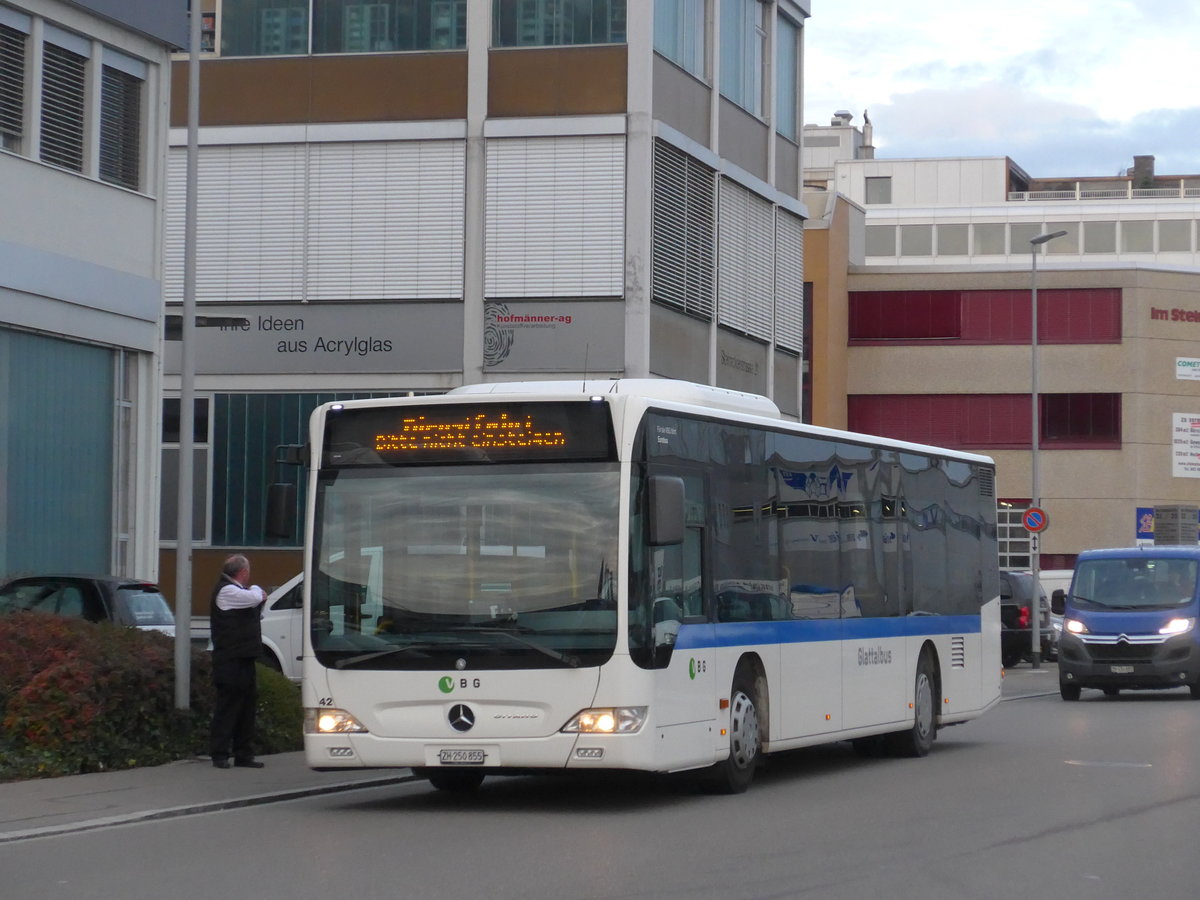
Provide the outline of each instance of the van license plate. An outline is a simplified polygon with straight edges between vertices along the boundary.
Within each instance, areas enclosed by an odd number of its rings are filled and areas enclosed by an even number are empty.
[[[441,749],[438,755],[439,762],[443,765],[482,765],[485,761],[485,751],[481,749]]]
[[[1135,668],[1131,665],[1113,665],[1109,668],[1112,674],[1132,674]]]

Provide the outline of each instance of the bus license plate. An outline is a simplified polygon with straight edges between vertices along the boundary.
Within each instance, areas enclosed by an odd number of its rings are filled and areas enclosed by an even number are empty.
[[[439,762],[443,765],[482,765],[485,761],[485,751],[481,749],[441,749],[438,754]]]
[[[1132,674],[1135,668],[1131,665],[1113,665],[1109,668],[1112,674]]]

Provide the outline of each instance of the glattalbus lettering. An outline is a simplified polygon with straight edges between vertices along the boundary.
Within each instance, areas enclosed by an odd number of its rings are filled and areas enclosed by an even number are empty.
[[[860,667],[877,665],[890,665],[892,661],[892,651],[881,647],[860,647],[858,650],[858,664]]]

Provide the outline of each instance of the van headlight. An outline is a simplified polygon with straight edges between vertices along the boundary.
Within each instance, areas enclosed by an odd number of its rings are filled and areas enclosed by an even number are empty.
[[[1175,635],[1187,633],[1192,630],[1195,624],[1195,618],[1175,618],[1159,629],[1159,633],[1163,635]]]
[[[367,733],[367,729],[351,714],[343,710],[335,708],[305,708],[304,733],[311,734]]]
[[[1085,634],[1089,631],[1082,621],[1068,618],[1063,620],[1063,626],[1064,630],[1072,634]]]
[[[596,734],[626,734],[638,732],[645,722],[648,708],[644,706],[615,708],[595,708],[583,710],[571,718],[561,730],[565,733]]]

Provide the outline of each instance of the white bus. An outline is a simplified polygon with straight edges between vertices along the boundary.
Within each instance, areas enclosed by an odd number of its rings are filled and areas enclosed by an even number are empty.
[[[435,396],[326,404],[311,417],[303,678],[306,759],[311,768],[410,767],[439,789],[468,790],[505,771],[625,769],[670,772],[699,769],[716,791],[744,791],[762,754],[847,739],[863,754],[926,755],[939,727],[974,719],[1000,700],[1001,663],[993,461],[985,457],[807,426],[784,420],[771,400],[672,380],[628,380],[477,385]]]

